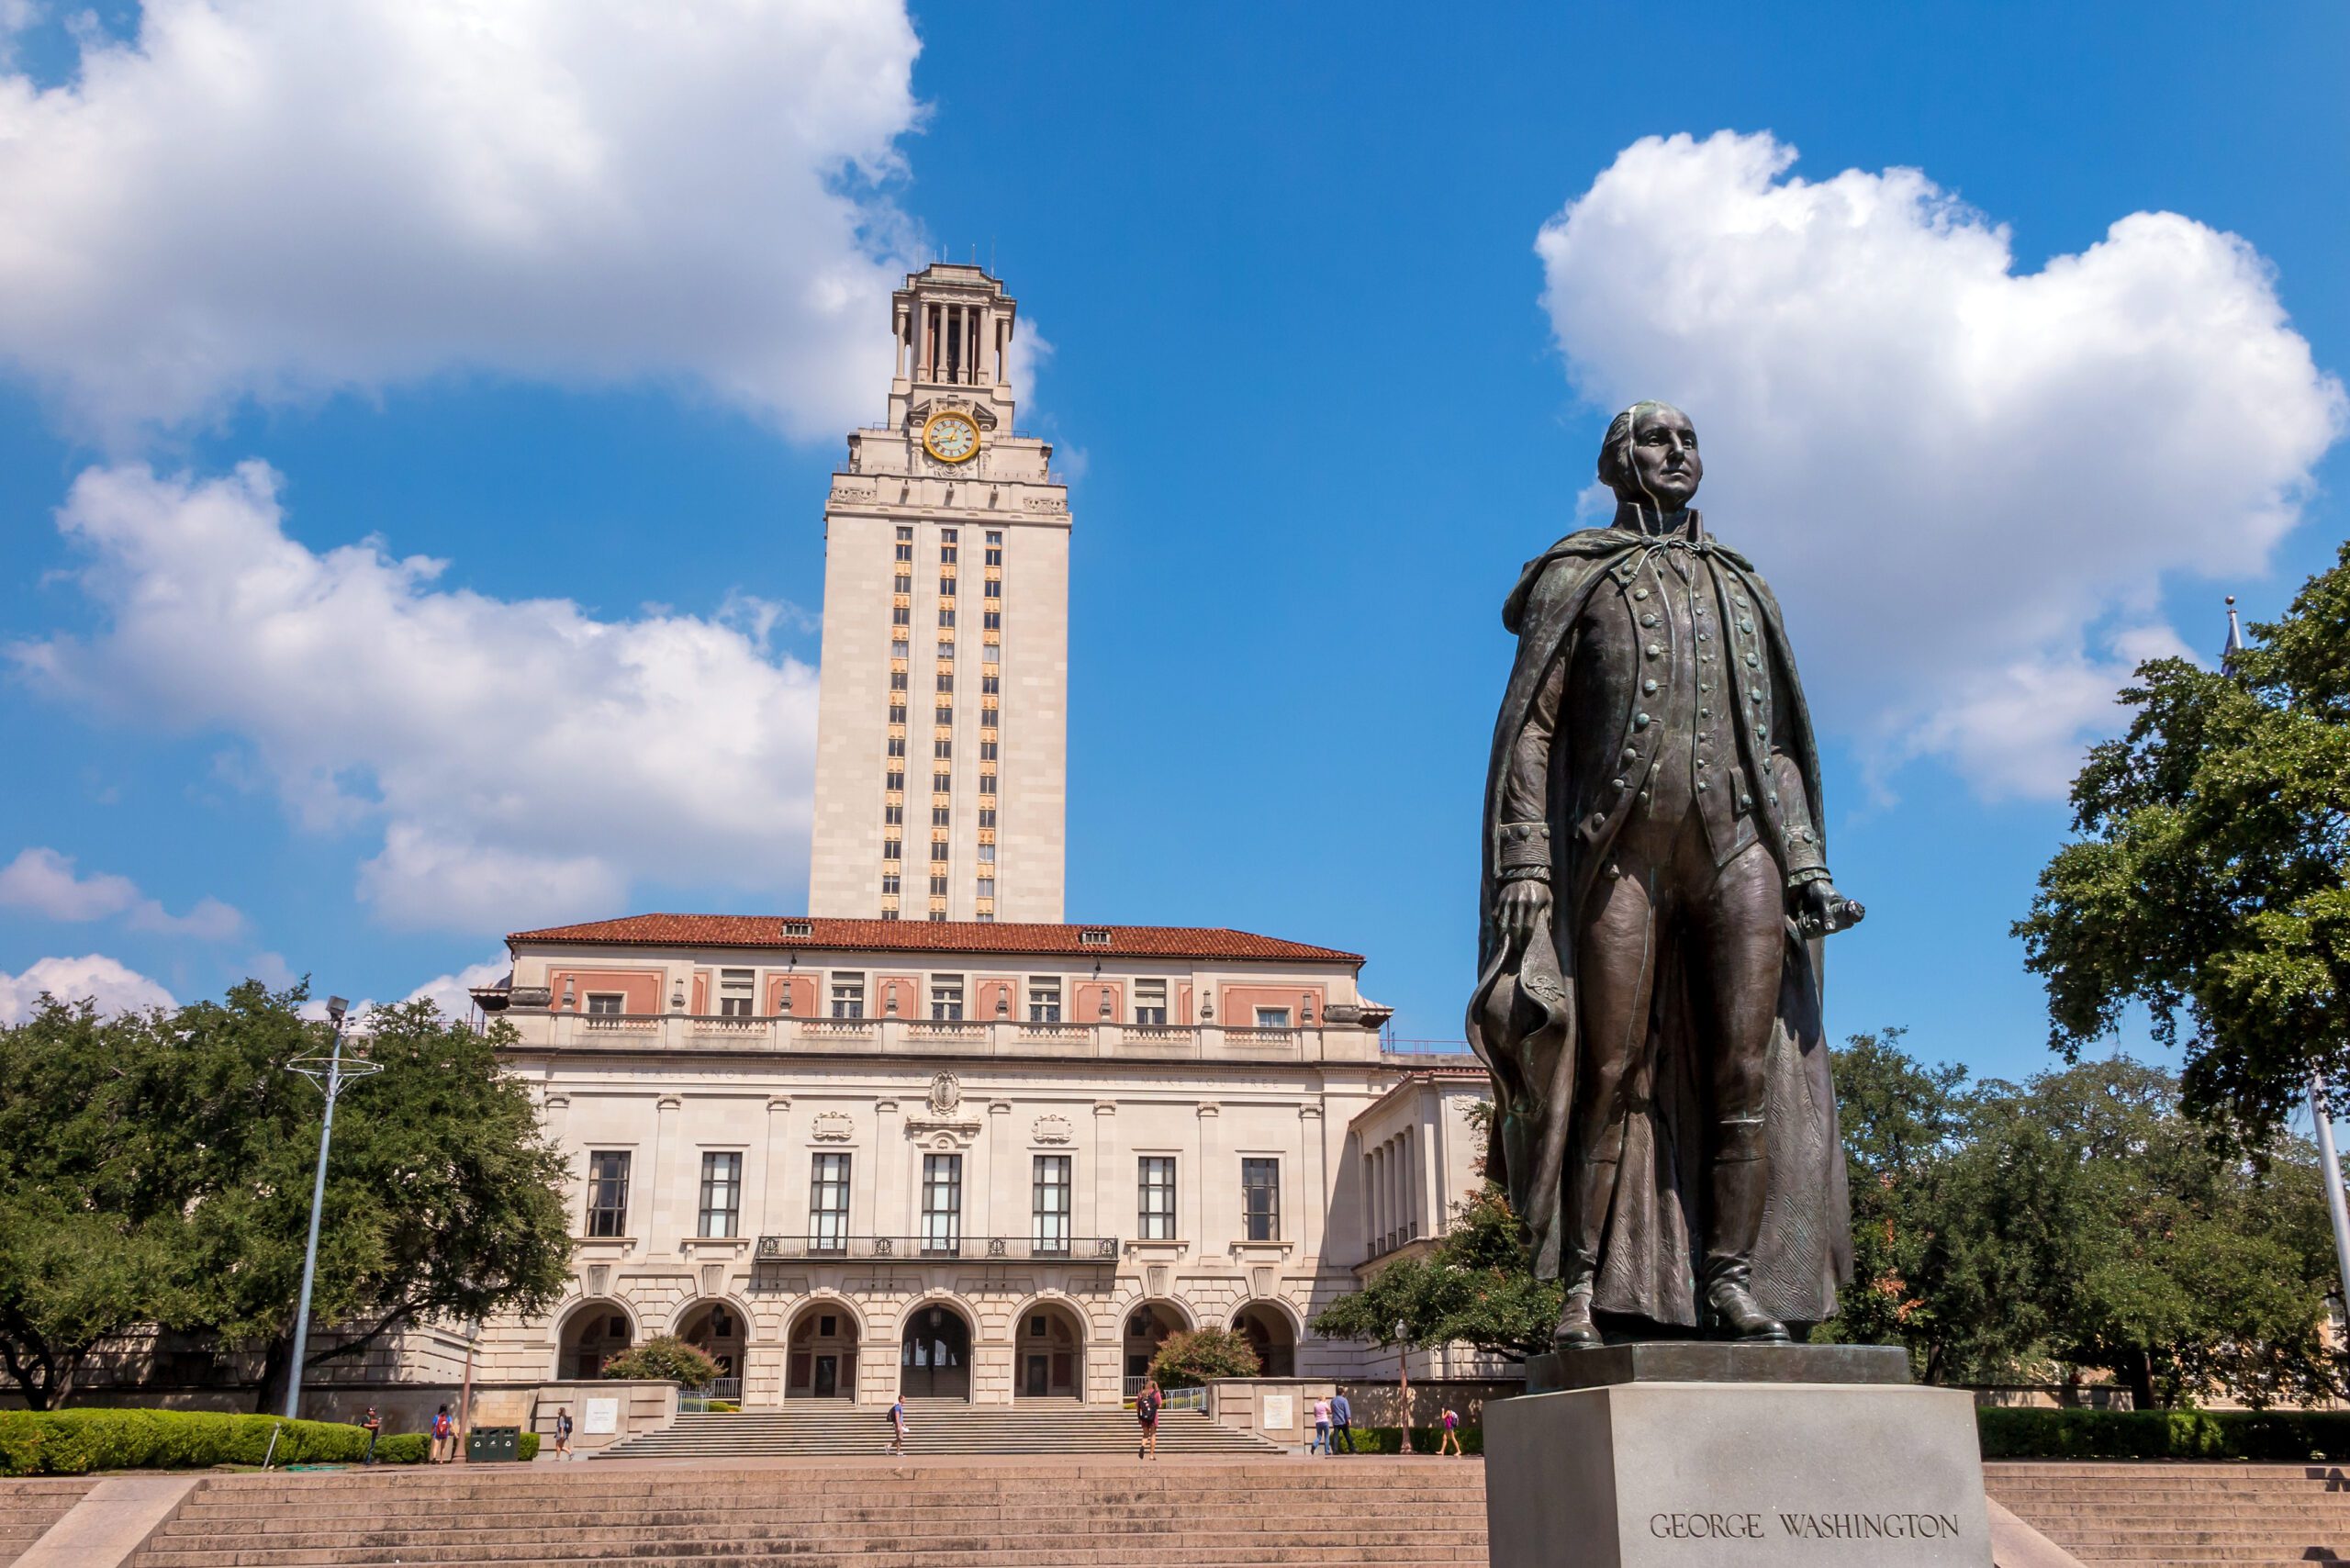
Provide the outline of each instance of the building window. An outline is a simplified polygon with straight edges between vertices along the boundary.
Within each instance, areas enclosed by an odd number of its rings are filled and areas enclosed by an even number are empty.
[[[831,988],[831,1016],[836,1019],[856,1020],[864,1017],[865,977],[860,973],[839,973],[833,977]]]
[[[960,1230],[961,1156],[957,1154],[928,1154],[923,1157],[921,1249],[926,1253],[956,1254],[959,1250]]]
[[[885,825],[897,826],[902,825],[904,819],[904,806],[901,803],[885,804]]]
[[[627,1151],[591,1151],[590,1155],[587,1234],[589,1238],[615,1238],[626,1235],[631,1154]]]
[[[949,846],[945,841],[933,842],[931,848],[931,858],[934,863],[947,861],[949,854]]]
[[[1287,1030],[1290,1026],[1291,1011],[1285,1007],[1259,1007],[1255,1008],[1255,1026],[1259,1029],[1275,1030]]]
[[[934,740],[934,760],[946,760],[952,758],[952,739],[940,737]]]
[[[754,1014],[755,972],[750,969],[730,969],[721,970],[720,999],[720,1015],[727,1017],[748,1017]]]
[[[980,746],[981,760],[999,760],[999,743],[993,739],[983,738]]]
[[[1058,977],[1030,978],[1028,984],[1028,1018],[1031,1023],[1059,1023],[1061,1015],[1061,982]]]
[[[1032,1241],[1036,1251],[1067,1254],[1070,1244],[1071,1198],[1071,1157],[1065,1155],[1041,1155],[1034,1157],[1032,1188]]]
[[[984,899],[992,899],[995,891],[995,881],[993,876],[990,875],[978,878],[976,892],[978,897]]]
[[[702,1162],[699,1236],[706,1238],[730,1238],[737,1235],[741,1196],[742,1155],[736,1152],[703,1154]]]
[[[903,701],[894,700],[890,704],[888,711],[888,722],[894,724],[904,724],[907,721],[907,707]]]
[[[1002,599],[1002,580],[992,578],[986,581],[984,588],[984,597],[992,599]]]
[[[983,774],[979,779],[979,793],[983,795],[992,795],[997,793],[996,776],[992,774]]]
[[[893,579],[893,591],[898,594],[910,594],[912,579],[910,572],[901,568]]]
[[[953,719],[953,708],[950,700],[942,697],[934,709],[934,722],[940,725],[951,725]]]
[[[1135,983],[1135,1024],[1146,1026],[1164,1026],[1167,1022],[1167,982],[1163,980],[1137,980]]]
[[[956,624],[956,610],[952,605],[942,604],[938,610],[938,625],[943,628],[953,628]]]
[[[902,759],[907,755],[906,739],[902,734],[894,734],[888,737],[886,751],[889,758]]]
[[[1002,615],[1000,609],[990,609],[983,612],[983,630],[1000,631],[1002,623]]]
[[[952,777],[950,773],[943,772],[934,772],[933,778],[933,793],[951,793],[952,786]]]
[[[982,674],[982,696],[999,696],[1001,692],[1001,680],[1000,674]]]
[[[813,1155],[809,1244],[812,1251],[845,1251],[848,1226],[851,1155],[844,1153],[820,1153]]]
[[[901,839],[895,837],[890,837],[883,840],[883,856],[885,859],[893,861],[901,858]]]
[[[979,826],[983,829],[994,829],[997,824],[996,819],[997,813],[994,806],[988,805],[981,808],[979,814]]]
[[[909,673],[906,669],[893,669],[890,674],[890,689],[894,692],[903,692],[908,689]]]
[[[904,774],[902,768],[889,770],[885,776],[885,789],[893,791],[902,791],[904,785]]]
[[[590,1015],[616,1016],[623,1012],[624,997],[621,993],[601,992],[589,992],[586,998],[586,1012]]]
[[[1149,1240],[1171,1240],[1176,1238],[1176,1159],[1171,1156],[1143,1156],[1138,1160],[1139,1202],[1137,1233],[1140,1238]]]
[[[1280,1238],[1280,1201],[1279,1161],[1273,1159],[1248,1158],[1242,1160],[1245,1237],[1249,1241],[1277,1242]]]
[[[899,605],[892,607],[891,622],[893,626],[910,626],[911,619],[911,606]]]
[[[935,827],[943,827],[950,825],[951,818],[951,806],[933,806],[932,825]]]
[[[964,980],[961,975],[936,975],[932,978],[930,990],[932,1020],[941,1022],[957,1022],[964,1018]]]
[[[952,597],[957,591],[956,584],[957,579],[952,576],[941,576],[939,591],[942,596]]]
[[[952,670],[940,670],[936,678],[936,690],[940,693],[951,694],[954,689],[954,676]]]
[[[903,659],[909,656],[909,645],[904,632],[899,632],[893,635],[890,652],[891,657],[897,659]]]
[[[944,873],[932,875],[929,880],[929,891],[934,897],[944,897],[947,891],[947,877]]]
[[[884,873],[882,879],[882,892],[886,895],[897,895],[901,890],[901,873],[892,869]]]

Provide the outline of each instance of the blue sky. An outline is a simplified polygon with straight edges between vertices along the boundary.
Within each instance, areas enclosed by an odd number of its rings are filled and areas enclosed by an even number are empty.
[[[789,913],[804,902],[805,701],[822,610],[821,501],[847,424],[880,414],[887,315],[826,307],[932,253],[995,263],[1046,353],[1022,422],[1058,442],[1075,512],[1069,912],[1076,919],[1235,925],[1357,949],[1406,1036],[1454,1038],[1472,966],[1478,789],[1508,646],[1497,610],[1520,563],[1575,523],[1606,415],[1632,394],[1682,401],[1708,443],[1707,517],[1777,585],[1827,732],[1831,865],[1871,919],[1830,951],[1831,1028],[1907,1025],[1919,1052],[2010,1075],[2045,1062],[2040,996],[2006,933],[2066,825],[2060,775],[2136,654],[2218,644],[2222,592],[2266,615],[2349,534],[2335,375],[2350,360],[2350,118],[2337,88],[2350,18],[2334,5],[2277,6],[2255,29],[2200,7],[1396,7],[912,6],[913,53],[886,6],[816,35],[784,23],[710,45],[596,38],[592,8],[513,7],[513,57],[455,72],[420,27],[412,62],[252,0],[213,18],[309,91],[236,88],[226,114],[124,6],[104,11],[88,78],[65,7],[40,8],[14,38],[15,97],[0,95],[0,192],[72,265],[1,258],[0,411],[0,860],[43,849],[0,914],[0,974],[99,954],[185,1001],[254,970],[384,998],[491,958],[506,928],[649,908]],[[635,650],[696,644],[694,695],[613,720],[600,738],[542,733],[569,681],[608,678],[600,655],[507,661],[533,636]],[[254,583],[324,562],[326,644],[307,652],[244,615]],[[727,750],[715,805],[633,760]],[[164,157],[137,134],[53,140],[80,114],[109,129],[181,126],[194,149]],[[611,850],[648,813],[675,855]],[[434,683],[505,666],[512,684],[448,698]],[[207,504],[233,513],[242,543],[207,543]],[[574,621],[541,625],[514,605],[568,599]],[[415,642],[379,636],[366,610],[387,601]],[[188,586],[242,548],[253,575]]]

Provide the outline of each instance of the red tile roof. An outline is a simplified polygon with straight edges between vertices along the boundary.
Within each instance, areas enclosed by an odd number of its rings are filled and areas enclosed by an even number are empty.
[[[563,943],[610,946],[854,949],[921,953],[1149,957],[1177,958],[1334,962],[1360,965],[1362,955],[1224,928],[909,921],[764,916],[647,913],[616,919],[512,933],[508,943]],[[786,924],[811,927],[811,935],[786,935]],[[1108,933],[1108,943],[1083,941],[1087,932]]]

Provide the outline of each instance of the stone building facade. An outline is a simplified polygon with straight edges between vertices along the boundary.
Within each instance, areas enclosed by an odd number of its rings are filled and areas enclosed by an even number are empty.
[[[1312,1315],[1404,1238],[1431,1238],[1475,1179],[1468,1106],[1482,1094],[1482,1074],[1460,1066],[1402,1065],[1380,1046],[1386,1012],[1360,996],[1359,956],[1226,929],[649,915],[515,935],[512,979],[476,996],[521,1035],[509,1058],[541,1101],[547,1132],[571,1158],[577,1243],[571,1295],[545,1318],[486,1325],[477,1374],[500,1383],[585,1376],[625,1345],[675,1332],[713,1354],[747,1406],[807,1396],[885,1404],[899,1394],[991,1402],[1042,1395],[1118,1401],[1169,1331],[1210,1326],[1239,1328],[1275,1375],[1351,1377],[1365,1369],[1361,1349],[1313,1338]]]

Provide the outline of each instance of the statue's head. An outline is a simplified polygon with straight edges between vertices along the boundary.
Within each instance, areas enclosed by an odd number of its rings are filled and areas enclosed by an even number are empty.
[[[1620,500],[1647,506],[1662,513],[1670,513],[1688,505],[1701,482],[1703,470],[1694,429],[1686,415],[1667,404],[1645,400],[1631,405],[1610,422],[1598,460],[1597,476]]]

